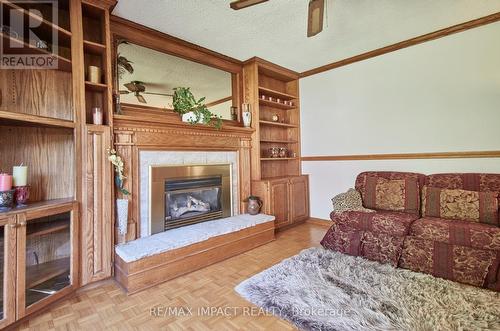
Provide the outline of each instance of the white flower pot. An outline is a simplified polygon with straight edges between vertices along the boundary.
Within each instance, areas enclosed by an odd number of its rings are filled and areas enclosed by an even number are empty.
[[[187,113],[182,115],[182,121],[184,122],[191,123],[196,120],[196,116],[193,112],[189,112]],[[201,115],[199,120],[198,123],[203,123],[203,115]]]
[[[118,225],[119,234],[124,236],[127,232],[128,224],[128,199],[117,199],[116,202],[117,209]]]
[[[243,111],[242,114],[243,123],[244,127],[250,127],[251,125],[252,119],[252,115],[250,111]]]

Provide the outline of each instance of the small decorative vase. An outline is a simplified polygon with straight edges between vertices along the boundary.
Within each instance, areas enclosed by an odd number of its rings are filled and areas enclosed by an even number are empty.
[[[15,188],[14,186],[15,192],[15,201],[18,206],[25,206],[29,198],[30,192],[30,186],[16,186]]]
[[[252,116],[250,112],[248,111],[244,112],[242,114],[243,123],[244,127],[249,127],[251,126]]]
[[[11,189],[11,190],[4,191],[0,191],[0,211],[7,211],[11,209],[13,205],[14,199],[15,189]]]
[[[120,235],[124,235],[127,233],[128,219],[128,199],[117,199],[116,202],[117,207],[118,227],[118,231]]]
[[[247,200],[248,200],[247,211],[247,213],[251,215],[255,215],[259,214],[260,210],[262,206],[262,202],[259,198],[254,196],[250,196]]]
[[[95,66],[89,66],[88,69],[88,81],[98,84],[101,83],[101,70],[99,67]]]
[[[245,104],[242,104],[242,115],[243,123],[244,127],[251,127],[252,117],[252,115],[250,110],[250,106],[251,105],[243,103]]]

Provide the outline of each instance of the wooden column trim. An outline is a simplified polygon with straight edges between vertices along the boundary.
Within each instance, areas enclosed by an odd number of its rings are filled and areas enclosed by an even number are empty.
[[[303,161],[338,161],[361,160],[386,160],[409,159],[452,159],[475,158],[496,158],[500,157],[500,151],[469,151],[467,152],[441,152],[419,153],[403,153],[381,154],[370,154],[348,155],[339,155],[317,156],[305,156],[300,159]]]
[[[426,34],[403,41],[387,46],[367,52],[348,58],[308,70],[300,73],[300,77],[303,78],[330,70],[381,55],[398,50],[443,37],[460,32],[461,32],[488,24],[500,21],[500,12],[498,12],[493,14],[463,23],[442,29]]]

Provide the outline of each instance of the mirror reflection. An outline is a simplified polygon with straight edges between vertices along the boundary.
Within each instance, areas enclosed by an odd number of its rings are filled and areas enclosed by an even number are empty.
[[[118,46],[118,80],[121,103],[141,105],[166,109],[173,109],[172,103],[173,89],[179,87],[189,87],[196,99],[205,97],[205,103],[211,112],[231,121],[231,106],[237,105],[236,96],[232,96],[232,74],[228,72],[144,47],[126,42],[121,42]]]

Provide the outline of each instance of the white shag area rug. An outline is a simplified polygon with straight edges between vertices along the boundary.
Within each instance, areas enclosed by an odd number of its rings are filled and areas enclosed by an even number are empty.
[[[320,248],[310,248],[240,283],[235,289],[239,294],[254,304],[293,323],[301,330],[413,330],[500,330],[500,293],[461,284],[402,269]]]

